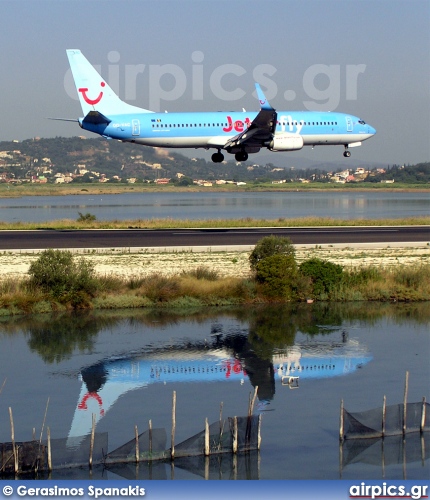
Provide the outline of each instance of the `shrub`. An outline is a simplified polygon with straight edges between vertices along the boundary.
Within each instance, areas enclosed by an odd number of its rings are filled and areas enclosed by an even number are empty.
[[[301,274],[312,279],[313,291],[314,295],[328,294],[333,288],[333,287],[341,282],[343,274],[343,270],[342,266],[316,258],[312,258],[303,262],[299,268]]]
[[[291,256],[295,261],[295,250],[291,240],[287,237],[282,237],[271,235],[261,239],[256,245],[250,255],[249,260],[252,271],[256,271],[258,263],[267,258],[276,255]]]
[[[179,282],[176,277],[168,277],[161,275],[153,274],[147,277],[142,285],[143,294],[154,303],[161,302],[167,302],[177,298],[180,292]]]
[[[91,222],[96,220],[96,216],[94,214],[88,213],[84,214],[80,212],[78,212],[79,218],[78,216],[77,222]]]
[[[264,258],[259,261],[256,266],[256,273],[255,277],[257,282],[261,285],[261,290],[264,295],[268,297],[277,298],[292,299],[295,294],[295,283],[297,275],[297,267],[294,255],[276,254]]]
[[[411,288],[416,289],[420,287],[423,282],[428,282],[430,279],[430,268],[427,266],[418,266],[414,267],[398,266],[395,270],[393,274],[395,283],[403,286],[407,288]]]
[[[183,271],[182,275],[194,277],[199,280],[202,280],[215,281],[219,278],[219,274],[216,270],[212,270],[204,266],[198,266],[197,268],[187,271]]]
[[[378,281],[382,280],[382,276],[381,272],[377,267],[373,266],[368,266],[346,272],[344,272],[343,281],[346,286],[354,286],[365,285],[369,282]]]
[[[63,303],[70,303],[75,307],[88,301],[88,297],[94,295],[97,286],[92,263],[81,259],[76,263],[71,252],[58,250],[48,249],[41,253],[40,257],[30,265],[29,271],[30,279],[29,285],[50,295],[56,300]]]

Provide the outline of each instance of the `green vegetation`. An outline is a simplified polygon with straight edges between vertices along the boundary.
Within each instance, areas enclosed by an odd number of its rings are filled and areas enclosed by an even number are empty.
[[[333,263],[316,258],[305,260],[299,267],[300,273],[304,276],[310,278],[312,286],[312,292],[314,296],[320,296],[323,294],[329,294],[342,281],[343,275],[343,270],[341,266]]]
[[[97,275],[92,265],[82,258],[76,259],[71,252],[50,249],[43,252],[30,266],[28,278],[19,280],[6,279],[0,282],[0,316],[6,316],[80,309],[96,309],[187,308],[280,302],[298,303],[310,298],[318,302],[382,301],[386,302],[399,301],[409,302],[428,301],[430,297],[430,263],[390,268],[361,267],[350,271],[330,262],[314,258],[303,261],[298,267],[292,245],[288,239],[271,236],[262,239],[256,246],[250,257],[254,277],[223,277],[213,270],[200,266],[192,270],[168,277],[159,273],[123,278]]]
[[[295,259],[295,250],[290,238],[286,237],[279,237],[274,235],[270,235],[261,239],[256,245],[250,255],[249,259],[251,270],[255,271],[258,265],[262,260],[275,255],[291,256],[294,261]]]
[[[70,304],[75,308],[85,306],[90,303],[90,299],[94,296],[97,288],[98,288],[92,264],[82,258],[77,261],[71,252],[67,251],[48,249],[42,253],[38,259],[30,265],[29,272],[30,277],[29,284],[29,289],[34,289],[45,294],[47,299],[51,299],[63,304]]]
[[[84,222],[82,223],[92,222],[96,220],[96,216],[90,213],[82,214],[84,213],[78,212],[79,218],[78,216],[77,222]]]

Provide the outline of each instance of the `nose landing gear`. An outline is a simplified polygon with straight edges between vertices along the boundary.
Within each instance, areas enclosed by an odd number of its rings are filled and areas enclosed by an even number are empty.
[[[351,152],[347,150],[348,146],[346,145],[345,145],[345,150],[343,154],[343,156],[349,158],[351,156]]]

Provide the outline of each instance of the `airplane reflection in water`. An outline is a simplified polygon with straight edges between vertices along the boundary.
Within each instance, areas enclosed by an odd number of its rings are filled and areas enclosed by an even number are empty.
[[[245,334],[225,335],[217,335],[212,344],[198,343],[155,349],[149,352],[141,353],[104,360],[82,370],[80,374],[82,386],[68,438],[68,446],[78,446],[82,438],[91,431],[92,421],[92,414],[96,414],[96,422],[100,421],[120,396],[137,389],[156,383],[216,382],[243,383],[247,380],[254,386],[258,386],[259,409],[261,409],[274,398],[276,381],[280,382],[291,377],[299,377],[299,380],[331,377],[349,374],[367,363],[372,359],[366,348],[354,340],[350,340],[343,334],[341,340],[313,340],[303,343],[297,343],[284,349],[276,349],[271,360],[260,358]]]

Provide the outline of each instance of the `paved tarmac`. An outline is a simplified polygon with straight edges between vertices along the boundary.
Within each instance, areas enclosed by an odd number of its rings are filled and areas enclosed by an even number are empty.
[[[295,245],[320,245],[351,244],[355,245],[381,243],[397,245],[426,244],[430,242],[430,228],[426,226],[410,226],[356,227],[314,227],[292,228],[252,228],[216,229],[180,229],[158,230],[131,229],[123,230],[64,230],[0,231],[0,250],[6,251],[17,250],[41,250],[49,248],[66,249],[82,249],[145,248],[169,250],[175,249],[206,248],[231,249],[236,248],[245,249],[253,246],[263,237],[271,234],[289,237]]]

